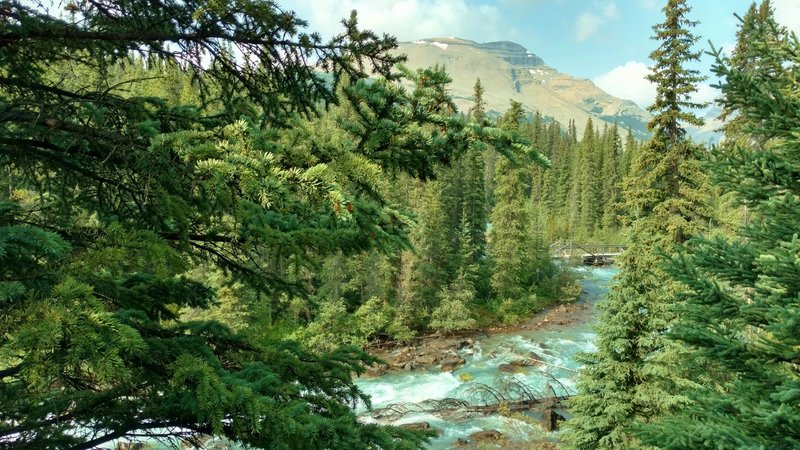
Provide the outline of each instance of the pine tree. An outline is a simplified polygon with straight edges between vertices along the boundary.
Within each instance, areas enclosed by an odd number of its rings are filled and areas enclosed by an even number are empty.
[[[495,191],[496,200],[491,215],[491,234],[489,252],[492,265],[491,283],[494,294],[500,298],[517,299],[523,296],[527,291],[531,256],[531,234],[523,167],[515,164],[507,158],[500,158],[497,163],[497,185]],[[518,130],[520,121],[524,118],[524,112],[520,103],[512,101],[510,109],[499,120],[498,125],[509,130]]]
[[[632,129],[629,126],[626,138],[624,151],[622,153],[620,160],[620,167],[619,169],[620,179],[623,179],[628,176],[631,176],[631,169],[637,153],[638,147],[637,142],[633,135]]]
[[[263,297],[306,296],[308,285],[302,277],[328,255],[407,246],[410,216],[387,201],[381,176],[388,170],[426,178],[475,140],[474,133],[456,118],[442,114],[452,103],[445,93],[446,76],[432,70],[409,91],[401,86],[392,70],[394,40],[357,29],[355,16],[346,22],[343,34],[328,43],[299,31],[306,23],[268,1],[107,1],[70,3],[84,19],[70,23],[20,3],[4,2],[3,43],[0,47],[1,163],[14,175],[0,207],[0,436],[5,448],[90,449],[124,437],[171,433],[188,437],[211,433],[260,448],[405,448],[422,446],[421,436],[404,430],[359,423],[350,405],[365,398],[351,381],[373,359],[349,347],[318,356],[291,342],[234,330],[213,320],[186,320],[178,315],[186,307],[208,309],[220,289],[193,272],[199,265],[225,274]],[[133,53],[168,62],[192,78],[199,103],[173,104],[177,91],[162,89],[137,95]],[[342,305],[334,302],[317,318],[338,324]],[[371,61],[385,78],[366,83],[368,68],[362,61]],[[339,101],[349,106],[321,117],[321,106]],[[152,67],[155,75],[173,77],[164,67]],[[248,58],[231,57],[233,48]]]
[[[674,364],[679,360],[680,347],[666,339],[664,334],[673,324],[676,283],[666,282],[657,254],[660,248],[669,252],[673,245],[682,243],[700,231],[706,222],[704,176],[699,164],[696,146],[686,140],[682,123],[700,124],[700,119],[686,109],[699,106],[688,98],[703,78],[683,65],[699,56],[690,49],[696,38],[687,28],[696,24],[685,17],[690,10],[683,0],[669,0],[664,9],[665,21],[655,26],[655,38],[661,45],[650,56],[655,61],[649,79],[657,84],[657,99],[650,109],[654,116],[648,126],[655,136],[639,151],[630,177],[623,182],[623,208],[631,226],[630,245],[620,259],[621,271],[614,286],[603,304],[597,334],[598,352],[584,356],[578,384],[579,394],[570,404],[575,417],[570,421],[567,441],[572,448],[627,448],[637,445],[627,428],[639,421],[648,421],[687,403],[680,391],[689,383],[681,367]]]
[[[649,55],[654,62],[646,79],[656,85],[657,93],[655,101],[647,110],[653,114],[653,118],[648,124],[648,129],[655,134],[655,140],[674,144],[686,135],[682,123],[698,126],[703,125],[703,120],[689,110],[703,108],[704,104],[692,101],[691,95],[697,91],[697,84],[705,80],[697,70],[685,67],[687,62],[699,61],[700,51],[692,51],[692,46],[700,39],[689,31],[698,23],[687,18],[691,9],[684,0],[669,0],[663,11],[665,15],[665,21],[653,27],[655,34],[653,38],[660,41],[660,46]]]
[[[744,72],[755,73],[759,70],[766,69],[775,61],[766,62],[753,56],[754,54],[751,48],[756,42],[763,42],[767,45],[778,45],[780,29],[776,27],[772,29],[765,29],[763,25],[774,21],[773,16],[774,12],[770,0],[762,0],[761,4],[752,3],[744,17],[742,17],[740,26],[736,34],[736,45],[731,55],[730,62],[731,66]],[[727,147],[734,147],[738,140],[755,137],[744,130],[751,124],[749,119],[739,111],[735,110],[733,105],[726,105],[722,110],[719,118],[725,121],[723,128],[726,138],[723,144]]]
[[[608,131],[605,136],[603,148],[604,152],[601,174],[602,178],[602,186],[601,190],[603,199],[601,202],[602,208],[602,225],[607,233],[612,232],[619,226],[619,222],[617,218],[618,203],[620,199],[619,183],[621,180],[619,172],[620,162],[622,151],[621,142],[617,125],[615,123]]]
[[[586,238],[591,237],[599,226],[599,220],[601,216],[602,187],[600,169],[602,165],[602,153],[601,142],[596,138],[593,124],[591,117],[587,122],[581,143],[581,158],[579,171],[580,183],[580,222],[577,226]]]
[[[709,378],[689,393],[694,402],[686,408],[639,430],[644,440],[667,449],[690,448],[797,448],[800,444],[800,369],[800,342],[796,318],[800,305],[800,266],[796,260],[800,250],[796,226],[800,218],[798,176],[800,141],[796,132],[800,119],[797,113],[800,102],[794,73],[782,68],[798,66],[800,44],[768,14],[764,17],[750,16],[742,25],[749,37],[749,44],[737,58],[724,59],[719,53],[712,71],[722,79],[723,104],[727,110],[740,112],[750,123],[752,138],[743,140],[733,148],[715,150],[709,166],[713,180],[723,191],[735,193],[738,204],[749,206],[755,220],[741,226],[734,235],[693,239],[669,264],[669,275],[686,286],[679,309],[680,315],[671,337],[689,346],[688,361],[708,361]],[[755,63],[742,66],[739,57]]]
[[[470,120],[478,124],[482,124],[485,119],[486,112],[485,109],[485,101],[483,97],[485,91],[479,78],[477,78],[473,90],[473,100],[474,104],[469,111],[469,116]]]

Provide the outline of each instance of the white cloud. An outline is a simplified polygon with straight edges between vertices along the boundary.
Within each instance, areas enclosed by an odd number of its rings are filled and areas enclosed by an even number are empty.
[[[778,23],[786,27],[790,30],[800,34],[800,3],[796,0],[773,0],[772,2],[774,9],[775,17]]]
[[[710,108],[713,106],[713,101],[721,96],[721,92],[717,89],[708,84],[701,84],[697,86],[697,91],[692,96],[692,101],[699,103],[708,103]]]
[[[642,108],[646,108],[654,101],[656,94],[656,86],[645,78],[649,71],[648,67],[644,62],[630,61],[594,78],[594,83],[599,87],[610,94],[620,98],[632,100]]]
[[[286,9],[293,10],[302,18],[308,21],[310,30],[319,32],[324,40],[343,31],[339,20],[349,16],[352,10],[358,10],[359,27],[396,36],[401,41],[410,41],[415,39],[448,36],[454,36],[482,41],[496,39],[507,39],[511,28],[499,8],[489,3],[476,4],[461,0],[281,0],[281,5]]]
[[[630,61],[594,78],[594,83],[609,94],[619,98],[631,100],[644,109],[648,107],[654,102],[656,95],[656,85],[645,78],[650,71],[646,63],[635,61]],[[720,96],[720,91],[707,84],[699,84],[696,91],[692,96],[692,101],[699,103],[712,103],[708,106],[713,106],[713,101]]]
[[[737,43],[733,42],[727,42],[723,44],[719,47],[719,48],[724,56],[730,57],[735,49]]]
[[[619,17],[619,11],[615,3],[608,3],[605,7],[598,11],[584,11],[578,18],[575,27],[575,37],[577,41],[584,41],[599,31],[602,25]]]

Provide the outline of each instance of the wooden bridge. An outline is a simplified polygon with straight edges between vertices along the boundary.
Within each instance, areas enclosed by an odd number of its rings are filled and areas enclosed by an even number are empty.
[[[569,259],[577,259],[581,260],[583,264],[599,266],[604,265],[613,264],[615,258],[625,250],[626,246],[621,244],[580,244],[572,242],[567,242],[557,241],[550,246],[550,254],[552,258]]]

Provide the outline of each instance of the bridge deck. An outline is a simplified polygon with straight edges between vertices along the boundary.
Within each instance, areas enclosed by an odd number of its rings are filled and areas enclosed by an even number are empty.
[[[621,254],[625,249],[626,245],[616,244],[579,244],[572,242],[557,242],[550,246],[550,253],[551,257],[563,259],[573,259],[580,260],[587,265],[602,265],[613,264],[615,258]]]

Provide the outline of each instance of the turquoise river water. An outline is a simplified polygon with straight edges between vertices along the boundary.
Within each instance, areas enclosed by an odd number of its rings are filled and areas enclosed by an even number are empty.
[[[568,325],[554,324],[535,330],[493,335],[475,339],[475,348],[458,352],[467,362],[453,372],[441,372],[437,367],[427,371],[391,372],[377,378],[359,378],[355,383],[371,396],[373,409],[378,409],[397,403],[418,403],[426,400],[452,398],[469,401],[477,404],[484,403],[485,398],[477,387],[483,385],[499,388],[510,383],[521,382],[541,392],[551,392],[549,386],[560,396],[566,390],[574,390],[577,364],[573,359],[577,353],[595,350],[593,327],[596,309],[592,307],[578,311],[585,316]],[[464,438],[477,431],[492,429],[499,430],[511,439],[527,440],[531,434],[537,432],[529,422],[499,416],[454,418],[450,415],[446,420],[438,415],[414,412],[394,420],[376,419],[362,406],[357,410],[362,421],[400,425],[425,421],[442,432],[431,444],[432,449],[450,448],[458,438]],[[608,283],[618,270],[610,268],[588,268],[582,281],[584,292],[579,301],[593,305],[606,292]],[[548,364],[525,368],[517,373],[501,373],[497,366],[528,357],[532,351]]]

